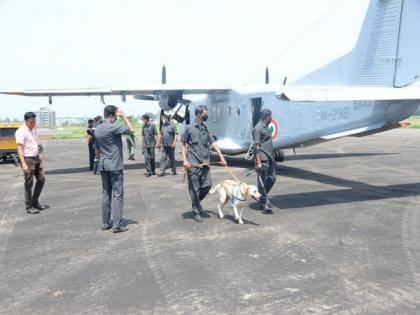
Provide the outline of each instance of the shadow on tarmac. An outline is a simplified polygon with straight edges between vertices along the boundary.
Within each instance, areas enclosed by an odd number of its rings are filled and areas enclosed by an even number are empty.
[[[219,218],[217,213],[213,211],[209,210],[204,210],[204,211],[201,215],[202,218],[209,218],[214,217]],[[182,214],[183,219],[193,220],[194,216],[191,210]],[[236,224],[237,224],[237,220],[235,219],[234,215],[228,214],[225,213],[225,210],[224,213],[224,219],[231,221]],[[259,224],[249,220],[243,218],[244,224],[248,224],[252,225],[259,226]],[[244,208],[244,212],[248,211]],[[222,209],[224,210],[228,209],[227,208],[227,206],[226,209]]]
[[[282,209],[288,209],[347,203],[355,202],[416,196],[420,195],[420,183],[401,184],[385,186],[379,186],[371,185],[360,182],[323,174],[278,163],[276,169],[277,175],[298,179],[314,181],[323,184],[343,187],[344,189],[310,192],[271,196],[269,195],[270,202],[277,208]],[[332,154],[308,155],[299,157],[298,159],[304,159],[319,156],[319,158],[355,157],[396,154],[394,153],[351,153],[349,154]],[[253,170],[254,162],[230,156],[227,163],[231,166],[243,166]],[[252,203],[249,207],[253,210],[259,210]]]
[[[80,167],[78,168],[70,168],[50,169],[45,171],[46,176],[47,175],[56,175],[67,174],[88,173],[92,173],[92,171],[89,171],[88,167]],[[141,163],[134,163],[124,164],[124,170],[129,170],[144,169],[144,171],[146,167],[144,162],[139,162]],[[156,161],[156,171],[159,171],[159,163],[160,162]],[[177,167],[182,166],[182,163],[178,161],[177,163]],[[100,172],[98,172],[98,175],[100,175]]]
[[[271,196],[270,201],[278,208],[284,209],[310,207],[316,206],[338,204],[363,201],[377,200],[415,196],[420,195],[420,183],[399,184],[384,186],[379,186],[371,185],[356,181],[344,179],[332,176],[292,167],[282,166],[277,167],[278,175],[299,179],[309,180],[324,184],[341,187],[344,189],[310,192]]]

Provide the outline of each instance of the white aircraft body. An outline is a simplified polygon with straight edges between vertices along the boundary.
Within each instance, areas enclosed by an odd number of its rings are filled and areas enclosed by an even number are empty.
[[[132,95],[137,99],[158,101],[162,111],[175,110],[179,121],[194,119],[194,108],[202,103],[209,108],[209,116],[208,125],[216,137],[223,153],[233,155],[247,152],[252,144],[252,129],[259,119],[260,109],[267,108],[273,111],[272,136],[276,159],[281,161],[284,156],[281,149],[306,146],[346,136],[363,136],[399,127],[399,122],[415,112],[420,102],[420,85],[414,83],[420,79],[420,0],[371,0],[356,45],[350,53],[313,72],[290,84],[284,85],[268,84],[268,71],[265,85],[232,87],[181,86],[167,85],[165,67],[162,74],[162,85],[132,89],[98,88],[51,90],[33,90],[0,92],[5,94],[48,97],[51,104],[52,97],[61,96],[100,96],[103,102],[106,95],[120,95],[124,102],[127,95]],[[191,101],[187,98],[192,94],[204,94],[203,99]]]

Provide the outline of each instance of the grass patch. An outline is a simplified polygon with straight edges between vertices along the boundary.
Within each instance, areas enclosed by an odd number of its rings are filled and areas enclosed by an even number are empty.
[[[413,129],[420,129],[420,116],[412,116],[408,119],[410,123],[410,128]]]

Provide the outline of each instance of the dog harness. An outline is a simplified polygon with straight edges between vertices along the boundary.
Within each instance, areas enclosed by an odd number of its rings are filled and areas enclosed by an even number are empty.
[[[239,194],[239,186],[235,186],[235,187],[232,194],[232,198],[231,203],[233,208],[234,205],[236,200],[244,202],[247,200],[245,199],[241,199],[239,196],[238,198]]]

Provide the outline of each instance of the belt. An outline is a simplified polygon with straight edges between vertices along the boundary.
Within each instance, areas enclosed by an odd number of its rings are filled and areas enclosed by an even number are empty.
[[[24,158],[26,159],[39,160],[39,156],[25,156]]]

